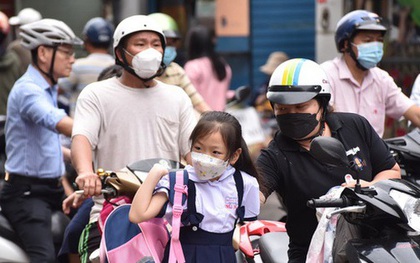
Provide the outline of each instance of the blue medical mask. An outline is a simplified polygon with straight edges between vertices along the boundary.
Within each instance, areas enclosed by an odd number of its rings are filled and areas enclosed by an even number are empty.
[[[166,66],[170,66],[168,65],[176,58],[177,54],[176,48],[172,46],[167,46],[165,49],[164,54],[163,61]]]
[[[358,55],[357,59],[358,61],[364,68],[369,69],[373,68],[381,61],[383,54],[383,43],[381,42],[368,42],[370,43],[366,43],[357,45],[351,44],[356,46],[358,50]]]

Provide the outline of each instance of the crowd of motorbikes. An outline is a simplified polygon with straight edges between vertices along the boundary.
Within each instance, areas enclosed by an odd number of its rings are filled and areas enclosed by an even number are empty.
[[[403,179],[382,181],[369,188],[344,189],[340,197],[333,200],[312,199],[307,201],[309,207],[336,207],[332,214],[340,214],[350,223],[360,226],[362,231],[359,237],[349,241],[346,246],[346,256],[350,262],[420,262],[420,130],[416,129],[403,136],[385,140],[395,158],[401,167]],[[276,220],[260,220],[246,223],[239,228],[239,239],[237,257],[238,262],[287,262],[288,238],[284,224]],[[128,166],[130,172],[101,171],[104,188],[103,192],[109,197],[113,197],[121,195],[133,194],[147,174],[148,168],[159,160],[144,160]],[[6,218],[2,216],[0,211],[0,262],[29,262],[26,255]],[[351,165],[348,161],[341,143],[331,138],[319,137],[314,140],[316,147],[310,148],[313,155],[329,165]],[[70,219],[62,213],[55,213],[53,217],[53,229],[58,247],[61,242],[64,229]],[[0,115],[0,137],[2,145],[1,160],[1,169],[4,169],[4,118]],[[2,177],[5,170],[0,170]]]

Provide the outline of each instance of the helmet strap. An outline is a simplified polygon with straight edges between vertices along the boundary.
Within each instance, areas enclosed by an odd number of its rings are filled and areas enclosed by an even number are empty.
[[[57,50],[58,47],[56,45],[52,47],[53,49],[53,53],[51,61],[51,66],[50,64],[49,72],[46,72],[41,69],[38,64],[38,60],[34,61],[35,66],[37,67],[39,71],[45,75],[45,76],[49,78],[53,85],[57,84],[57,80],[54,79],[53,75],[55,60],[55,58]]]

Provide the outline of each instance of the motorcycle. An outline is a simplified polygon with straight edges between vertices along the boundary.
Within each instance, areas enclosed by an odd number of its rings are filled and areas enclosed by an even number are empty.
[[[307,205],[312,208],[328,207],[337,208],[326,215],[329,220],[335,215],[340,214],[350,225],[357,226],[360,231],[360,236],[349,240],[345,245],[346,257],[349,262],[420,262],[420,187],[406,179],[391,179],[381,181],[370,187],[361,187],[357,172],[356,164],[349,162],[346,155],[344,147],[337,139],[329,137],[316,137],[311,144],[310,153],[320,161],[332,166],[347,166],[353,170],[357,183],[354,189],[344,187],[339,198],[323,199],[314,199],[308,200]],[[336,236],[341,235],[337,231]]]
[[[287,253],[289,241],[284,222],[273,221],[269,220],[257,220],[255,221],[247,222],[239,227],[239,248],[236,253],[236,259],[238,263],[284,263],[288,262],[288,257]],[[235,236],[234,238],[234,244],[235,242]]]
[[[17,237],[12,227],[6,218],[0,211],[0,262],[17,263],[29,263],[30,261],[28,256],[24,250],[22,245],[20,241]],[[60,211],[57,211],[52,214],[52,224],[51,229],[53,234],[54,244],[57,252],[59,251],[63,239],[63,235],[66,227],[70,220],[65,214]]]
[[[238,247],[236,254],[237,262],[255,262],[274,263],[287,262],[287,251],[289,242],[285,227],[286,223],[268,220],[258,220],[251,222],[246,222],[237,229],[237,235],[234,239],[234,246]],[[146,178],[148,173],[155,163],[159,163],[164,166],[170,171],[182,169],[184,165],[178,162],[171,160],[159,158],[140,160],[119,171],[107,171],[103,169],[98,169],[97,174],[103,184],[102,191],[107,201],[113,203],[114,198],[125,196],[132,198],[135,194],[137,190]],[[93,262],[99,262],[99,250],[91,255],[90,260]],[[77,193],[83,193],[83,190],[78,190]]]
[[[385,139],[385,141],[391,149],[391,152],[394,157],[399,165],[402,171],[402,177],[405,179],[415,183],[420,184],[420,129],[416,128],[407,134],[403,136],[393,138]]]

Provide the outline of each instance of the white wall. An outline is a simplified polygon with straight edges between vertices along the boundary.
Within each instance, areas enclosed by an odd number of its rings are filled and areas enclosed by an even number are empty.
[[[325,0],[321,1],[316,1],[316,19],[315,23],[316,27],[316,61],[319,63],[332,59],[338,55],[339,53],[336,48],[334,39],[334,35],[337,23],[343,15],[344,4],[342,2],[346,0]]]

